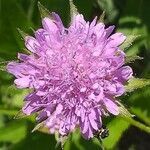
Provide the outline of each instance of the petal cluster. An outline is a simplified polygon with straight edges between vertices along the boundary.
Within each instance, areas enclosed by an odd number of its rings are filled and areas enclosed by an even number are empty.
[[[88,139],[93,137],[97,130],[101,129],[102,123],[102,117],[110,114],[119,115],[119,110],[115,99],[125,93],[124,85],[132,76],[132,70],[129,66],[125,66],[125,53],[118,47],[123,43],[126,38],[122,33],[113,33],[114,29],[114,26],[107,27],[102,23],[97,23],[96,18],[91,22],[86,22],[81,14],[76,15],[68,28],[65,28],[60,18],[57,14],[53,13],[52,15],[52,19],[45,17],[42,21],[43,28],[37,30],[34,37],[30,36],[25,36],[25,46],[32,54],[25,54],[19,53],[18,56],[19,62],[12,62],[7,65],[7,70],[16,77],[15,78],[14,82],[18,88],[26,88],[33,89],[33,92],[26,96],[24,106],[21,110],[27,115],[37,112],[37,121],[42,122],[48,127],[51,133],[58,132],[62,135],[66,135],[73,131],[75,128],[79,127],[83,136]]]

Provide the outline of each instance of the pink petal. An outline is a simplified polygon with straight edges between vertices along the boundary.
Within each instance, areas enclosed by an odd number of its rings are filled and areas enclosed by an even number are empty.
[[[35,36],[38,41],[42,46],[43,48],[43,45],[47,45],[45,46],[50,45],[50,41],[51,42],[49,33],[45,30],[43,29],[39,29],[35,32]]]
[[[56,114],[61,114],[63,109],[63,105],[62,104],[58,104],[56,108]]]
[[[48,19],[50,18],[45,17],[42,21],[43,28],[49,32],[50,33],[56,33],[58,31],[58,27],[56,25],[53,21],[54,20]]]
[[[80,112],[81,117],[81,121],[84,122],[85,116],[85,110],[82,108]]]
[[[84,138],[87,139],[93,138],[93,132],[91,127],[89,127],[86,133],[83,133]]]
[[[8,62],[7,68],[6,68],[8,72],[12,74],[17,77],[19,77],[23,74],[21,74],[21,70],[22,70],[20,66],[21,66],[21,64],[14,62],[10,62],[9,64]],[[22,64],[22,66],[23,66],[23,65]]]
[[[106,37],[109,37],[112,33],[115,27],[114,24],[113,26],[109,26],[106,30]]]
[[[31,81],[28,76],[27,77],[19,78],[14,80],[14,82],[17,86],[19,88],[25,88],[29,87],[30,81]]]
[[[26,36],[25,39],[25,45],[27,48],[29,50],[34,53],[37,52],[38,48],[39,50],[40,45],[36,39],[30,36]]]
[[[132,77],[133,73],[132,68],[128,66],[125,66],[119,69],[119,73],[121,78],[126,81],[130,79]]]
[[[83,123],[83,127],[82,132],[83,134],[86,133],[89,127],[89,121],[87,116],[86,115],[84,122]]]
[[[90,123],[93,129],[98,130],[98,126],[96,122],[96,120],[95,120],[91,118],[91,120],[89,117]]]
[[[19,53],[18,54],[18,59],[19,59],[23,61],[27,61],[29,56],[25,54]]]
[[[88,139],[93,138],[93,132],[91,126],[88,131]]]
[[[23,113],[25,113],[27,115],[31,115],[31,114],[36,112],[40,110],[41,108],[42,107],[38,107],[32,106],[34,102],[27,101],[22,109]]]
[[[57,14],[54,12],[52,12],[52,15],[54,19],[56,22],[57,27],[61,30],[59,31],[64,31],[64,28],[63,23],[61,19],[58,14]]]
[[[120,114],[119,113],[119,108],[112,100],[106,99],[105,98],[104,102],[108,111],[113,114],[116,115]]]
[[[110,35],[111,42],[110,40],[109,44],[111,47],[115,47],[120,45],[125,41],[126,37],[127,36],[125,36],[121,33],[117,33],[113,34],[111,37]]]
[[[76,28],[80,28],[78,27],[85,26],[86,25],[86,21],[84,19],[83,15],[79,14],[75,16],[74,17],[72,25]]]

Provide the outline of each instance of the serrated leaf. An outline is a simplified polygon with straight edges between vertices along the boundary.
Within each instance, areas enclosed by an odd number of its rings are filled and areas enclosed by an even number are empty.
[[[126,130],[129,128],[130,124],[129,122],[124,121],[124,119],[122,118],[116,118],[112,120],[107,126],[110,132],[110,134],[107,138],[103,140],[103,144],[105,148],[109,150],[109,149],[113,150],[116,145],[121,137],[121,136],[125,131]]]
[[[41,17],[42,18],[46,17],[50,17],[51,19],[51,15],[48,9],[43,6],[39,1],[38,3],[38,7]]]
[[[131,35],[127,36],[127,37],[125,41],[120,47],[122,50],[125,50],[129,48],[133,43],[133,41],[134,43],[136,39],[140,37],[140,35]]]
[[[133,78],[129,80],[127,85],[125,86],[126,92],[131,92],[137,89],[145,87],[145,86],[150,85],[150,79],[144,79],[140,78],[142,79],[138,78]]]
[[[73,21],[73,17],[78,14],[78,11],[76,7],[73,2],[73,0],[69,0],[70,8],[70,10],[71,22]]]
[[[125,63],[131,63],[137,60],[142,60],[143,58],[139,56],[135,55],[131,56],[126,56],[125,61]]]

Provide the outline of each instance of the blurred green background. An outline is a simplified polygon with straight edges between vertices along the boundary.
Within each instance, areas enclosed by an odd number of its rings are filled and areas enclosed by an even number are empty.
[[[127,55],[133,55],[137,54],[145,59],[129,64],[134,68],[134,76],[139,77],[150,78],[150,15],[149,10],[150,4],[150,0],[74,0],[74,2],[80,12],[85,16],[86,20],[92,20],[96,15],[99,16],[105,9],[106,13],[105,21],[107,25],[116,24],[116,30],[123,32],[126,35],[141,35],[139,39],[134,44],[130,49],[126,50]],[[20,109],[23,103],[23,99],[27,91],[23,90],[17,90],[13,85],[13,77],[2,70],[0,73],[0,150],[54,150],[56,142],[54,136],[37,131],[31,134],[31,132],[35,125],[34,117],[31,117],[15,120],[14,117]],[[18,27],[24,31],[32,34],[33,29],[36,29],[41,26],[40,17],[37,5],[37,0],[0,0],[0,61],[17,60],[17,53],[23,51],[24,45],[20,35],[18,34],[17,29]],[[109,150],[146,150],[150,149],[150,135],[131,125],[123,119],[111,117],[104,121],[107,125],[110,131],[110,136],[103,140],[104,147]],[[122,97],[122,101],[133,114],[135,114],[135,119],[145,124],[150,126],[150,87],[146,87],[131,93]],[[99,150],[100,148],[97,140],[84,141],[78,132],[70,136],[68,141],[65,146],[64,150]],[[67,25],[69,21],[69,4],[68,0],[40,0],[41,3],[51,11],[57,12],[61,17],[65,25]],[[0,69],[3,70],[2,63]]]

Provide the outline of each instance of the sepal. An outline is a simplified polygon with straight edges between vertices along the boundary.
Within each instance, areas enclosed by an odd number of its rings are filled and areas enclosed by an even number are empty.
[[[132,92],[137,89],[142,88],[148,85],[150,85],[150,79],[136,78],[134,77],[130,79],[125,87],[127,93],[128,92]]]
[[[98,22],[103,22],[104,24],[105,16],[106,16],[106,12],[104,11],[103,11],[99,18]]]
[[[18,32],[24,41],[25,39],[25,37],[30,36],[28,34],[23,31],[19,28],[17,28]]]
[[[142,60],[143,58],[139,56],[135,55],[131,56],[126,56],[125,61],[126,65],[128,63],[132,63],[136,61],[137,60]]]
[[[131,35],[127,36],[126,40],[124,42],[120,47],[122,50],[127,50],[131,45],[132,47],[132,44],[141,36],[139,35]]]
[[[73,0],[69,0],[70,7],[70,11],[71,21],[72,23],[74,16],[79,14],[77,9],[73,2]]]
[[[51,20],[52,18],[51,14],[48,9],[43,6],[39,1],[38,3],[38,7],[41,17],[42,18],[49,17]]]

